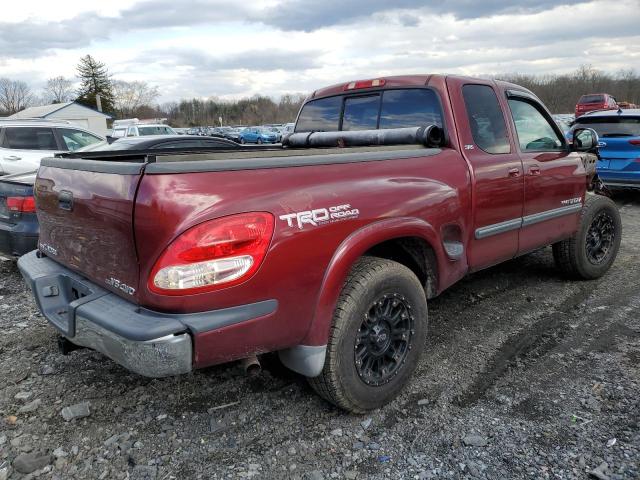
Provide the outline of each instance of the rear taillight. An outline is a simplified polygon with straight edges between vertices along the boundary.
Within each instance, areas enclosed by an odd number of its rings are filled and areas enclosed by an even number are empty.
[[[640,139],[633,139],[628,141],[631,145],[638,146],[640,146]]]
[[[35,198],[31,196],[29,197],[7,197],[6,202],[7,207],[9,211],[15,212],[28,213],[33,213],[36,211]]]
[[[274,230],[274,217],[268,212],[253,212],[234,215],[205,222],[186,231],[173,241],[161,255],[151,272],[148,284],[149,289],[153,292],[166,295],[182,295],[207,292],[235,285],[245,281],[257,271],[265,256]]]

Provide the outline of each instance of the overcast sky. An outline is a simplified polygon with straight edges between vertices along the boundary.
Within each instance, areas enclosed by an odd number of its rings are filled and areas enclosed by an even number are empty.
[[[45,1],[25,0],[3,3],[0,24],[0,75],[25,80],[38,90],[50,76],[73,76],[79,58],[88,53],[106,64],[115,79],[143,80],[159,87],[163,101],[196,96],[234,98],[260,93],[277,97],[284,93],[305,93],[332,83],[394,74],[446,72],[479,75],[502,73],[560,73],[570,71],[584,63],[611,72],[624,68],[640,69],[640,0],[581,1],[577,0],[519,0],[507,2],[496,0],[440,0],[431,2],[408,0],[258,0],[241,2],[222,0],[112,0],[97,3],[84,0]]]

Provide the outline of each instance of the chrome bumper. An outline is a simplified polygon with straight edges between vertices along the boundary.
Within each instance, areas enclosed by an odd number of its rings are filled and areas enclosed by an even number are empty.
[[[46,257],[40,257],[33,251],[21,257],[18,262],[18,267],[33,292],[37,305],[50,324],[72,343],[98,351],[131,371],[147,377],[162,377],[187,373],[192,370],[193,350],[192,338],[184,324],[172,317],[141,309]]]

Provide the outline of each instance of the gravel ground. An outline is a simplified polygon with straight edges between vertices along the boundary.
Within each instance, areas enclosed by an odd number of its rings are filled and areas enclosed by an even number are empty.
[[[97,353],[85,350],[59,355],[54,332],[41,317],[13,262],[0,263],[0,394],[0,478],[133,478],[137,479],[236,478],[424,478],[640,479],[640,195],[626,192],[617,198],[623,216],[624,234],[620,255],[609,275],[592,282],[567,282],[555,272],[549,248],[471,276],[430,303],[430,336],[427,351],[409,388],[391,405],[363,417],[345,414],[316,397],[302,378],[287,372],[273,358],[265,357],[265,369],[256,376],[246,376],[236,364],[211,368],[178,378],[151,380],[131,374]]]

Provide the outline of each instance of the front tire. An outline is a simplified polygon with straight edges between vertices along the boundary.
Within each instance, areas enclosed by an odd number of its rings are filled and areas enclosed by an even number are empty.
[[[622,233],[622,223],[617,207],[611,199],[600,195],[587,195],[584,207],[583,207],[578,230],[572,238],[553,244],[553,254],[557,267],[564,273],[573,278],[588,280],[599,278],[607,272],[616,258],[620,245]]]
[[[308,380],[318,394],[330,402],[350,412],[361,413],[381,407],[396,397],[408,382],[417,365],[425,344],[427,329],[427,307],[424,289],[416,275],[408,268],[396,262],[374,257],[362,257],[352,268],[338,300],[331,329],[323,371],[319,376]]]

